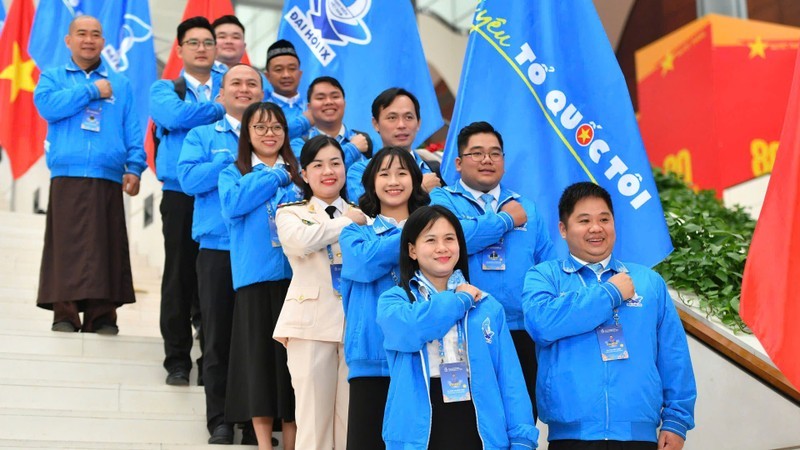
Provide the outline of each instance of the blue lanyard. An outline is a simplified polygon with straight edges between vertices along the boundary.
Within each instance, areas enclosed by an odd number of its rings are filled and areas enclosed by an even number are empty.
[[[334,265],[334,256],[332,250],[332,245],[328,244],[326,248],[327,250],[328,257],[330,262],[330,265]]]
[[[464,351],[464,333],[461,319],[456,324],[457,331],[458,353],[459,361],[463,361]],[[444,347],[444,343],[443,338],[438,339],[439,345],[439,355],[442,363],[444,363],[445,356]]]

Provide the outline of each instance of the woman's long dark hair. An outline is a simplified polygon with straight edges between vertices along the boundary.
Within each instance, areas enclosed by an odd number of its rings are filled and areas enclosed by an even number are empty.
[[[401,235],[399,267],[400,273],[400,284],[407,293],[410,300],[414,302],[414,297],[411,292],[409,282],[419,268],[418,261],[411,258],[409,252],[409,244],[415,244],[418,236],[433,226],[435,221],[441,218],[445,219],[452,225],[455,230],[459,247],[459,259],[454,269],[460,269],[467,282],[469,282],[468,255],[464,234],[461,226],[456,216],[448,209],[439,205],[420,207],[411,214],[404,225]]]
[[[384,165],[384,160],[388,159],[387,168],[397,159],[401,167],[409,171],[412,181],[412,191],[408,201],[408,208],[409,214],[413,212],[418,208],[430,204],[430,198],[428,194],[422,187],[423,175],[409,151],[400,147],[385,147],[375,154],[366,167],[361,182],[366,192],[359,199],[359,208],[367,215],[374,218],[381,212],[381,204],[375,190],[375,180],[379,172]]]
[[[250,105],[244,112],[242,117],[237,159],[235,163],[241,174],[245,175],[252,172],[252,154],[254,150],[252,144],[251,133],[256,133],[250,128],[250,124],[255,116],[257,122],[267,122],[274,118],[284,129],[284,142],[278,153],[289,167],[289,171],[292,181],[299,186],[302,186],[303,182],[296,157],[291,149],[287,123],[283,112],[279,106],[270,102],[262,102]]]
[[[342,159],[342,165],[344,165],[345,155],[341,146],[336,139],[321,134],[306,141],[302,148],[300,158],[300,164],[302,169],[306,169],[309,164],[314,160],[319,152],[324,148],[329,146],[333,146],[340,152]],[[304,181],[299,185],[303,190],[305,200],[310,200],[313,195],[313,192],[309,184]],[[346,182],[340,190],[340,196],[347,202],[346,186]]]

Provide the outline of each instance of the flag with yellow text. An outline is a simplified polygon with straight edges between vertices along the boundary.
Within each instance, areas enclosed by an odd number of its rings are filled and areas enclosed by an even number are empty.
[[[581,181],[591,181],[604,187],[612,195],[617,231],[615,256],[623,260],[653,266],[665,258],[673,249],[624,78],[591,0],[558,1],[554,0],[520,1],[484,0],[477,7],[469,39],[442,165],[443,176],[449,185],[459,178],[453,161],[457,155],[456,136],[461,128],[475,121],[488,121],[504,136],[505,174],[502,184],[537,202],[561,257],[566,256],[566,247],[558,232],[558,201],[565,186]]]

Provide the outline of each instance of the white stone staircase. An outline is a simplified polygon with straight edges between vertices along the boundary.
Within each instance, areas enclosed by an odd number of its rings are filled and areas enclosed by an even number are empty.
[[[35,307],[45,222],[45,216],[0,212],[0,448],[51,449],[220,449],[207,444],[208,433],[205,427],[205,402],[202,387],[195,386],[196,370],[192,371],[192,387],[175,387],[164,385],[166,373],[162,367],[163,347],[158,324],[160,289],[160,274],[148,266],[144,257],[132,253],[132,266],[137,302],[118,309],[119,336],[51,332],[52,312]]]

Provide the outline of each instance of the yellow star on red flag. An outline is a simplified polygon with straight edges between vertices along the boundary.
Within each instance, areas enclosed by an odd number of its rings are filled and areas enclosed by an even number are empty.
[[[664,76],[670,71],[674,70],[674,61],[675,57],[670,51],[665,55],[661,65],[661,75]]]
[[[747,44],[750,49],[749,58],[752,59],[758,56],[763,59],[766,59],[765,51],[767,47],[767,44],[763,42],[759,35],[752,43]]]
[[[35,68],[35,63],[31,58],[23,62],[20,49],[18,42],[13,42],[13,54],[11,64],[4,68],[0,74],[0,79],[6,79],[11,81],[11,96],[10,101],[13,103],[16,99],[20,90],[31,92],[35,89],[36,83],[33,78],[33,72]]]

